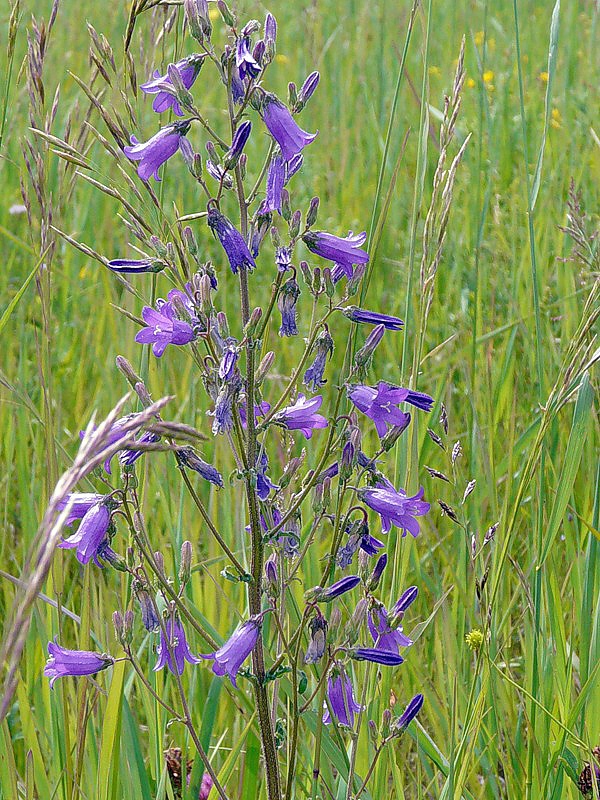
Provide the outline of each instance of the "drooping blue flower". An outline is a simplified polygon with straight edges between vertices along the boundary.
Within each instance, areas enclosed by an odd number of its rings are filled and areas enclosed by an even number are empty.
[[[378,663],[385,666],[396,666],[403,663],[404,659],[399,654],[374,648],[358,648],[351,653],[352,658],[362,661],[366,660],[374,663]]]
[[[262,108],[262,117],[268,130],[279,146],[284,160],[288,161],[301,152],[303,148],[312,142],[316,137],[318,133],[310,134],[300,128],[293,118],[288,108],[272,93],[264,93]]]
[[[252,126],[250,121],[246,120],[237,127],[234,135],[231,147],[223,158],[223,162],[225,169],[229,170],[233,169],[239,160],[250,134]]]
[[[82,518],[78,530],[68,538],[60,542],[58,546],[65,549],[75,548],[77,560],[82,564],[87,564],[92,559],[97,566],[102,566],[98,560],[100,547],[106,540],[111,522],[111,511],[113,507],[113,501],[109,498],[105,498],[91,505]]]
[[[83,676],[92,675],[109,667],[114,663],[114,659],[110,656],[89,651],[69,650],[58,645],[56,639],[48,643],[49,658],[44,669],[44,675],[50,678],[50,687],[53,688],[54,683],[58,678],[68,676]]]
[[[325,618],[317,608],[316,613],[311,619],[309,624],[310,636],[310,641],[306,651],[304,660],[306,664],[310,664],[318,662],[324,654],[327,642],[326,635],[328,625]]]
[[[309,389],[315,391],[325,384],[324,373],[325,368],[328,357],[330,358],[334,349],[334,341],[326,326],[318,335],[313,346],[313,351],[315,355],[313,363],[305,372],[303,382]]]
[[[346,576],[325,589],[318,593],[317,600],[320,602],[329,602],[335,599],[356,587],[360,582],[360,576]]]
[[[161,631],[159,643],[157,647],[157,661],[152,671],[158,671],[167,666],[173,675],[182,675],[186,661],[192,664],[200,663],[201,659],[193,655],[189,648],[183,626],[180,619],[176,616],[167,618],[164,627]]]
[[[354,714],[361,711],[361,707],[355,700],[351,681],[342,665],[335,665],[328,677],[327,696],[331,710],[339,724],[349,727],[353,727],[354,723]],[[332,720],[329,708],[326,708],[323,715],[323,723],[330,724]]]
[[[209,226],[217,236],[228,258],[232,272],[237,275],[238,269],[246,269],[253,270],[256,264],[243,237],[226,217],[213,206],[209,209],[207,220]]]
[[[142,180],[147,181],[152,175],[157,181],[161,181],[157,171],[166,161],[176,153],[180,146],[181,138],[189,130],[190,122],[172,124],[160,129],[155,135],[145,142],[141,142],[132,134],[131,139],[131,145],[123,148],[125,155],[131,160],[140,162],[137,169],[138,175]]]
[[[262,447],[257,458],[256,474],[257,480],[256,488],[259,499],[265,501],[268,497],[272,489],[277,489],[280,487],[273,483],[267,474],[269,463],[267,453]]]
[[[281,288],[277,300],[277,304],[278,308],[281,313],[281,325],[279,331],[279,335],[283,337],[288,337],[298,335],[296,305],[301,292],[295,277],[291,277]]]
[[[225,340],[218,371],[219,378],[226,381],[231,380],[234,376],[239,355],[238,342],[234,337],[229,337]]]
[[[236,47],[236,57],[235,62],[240,78],[243,82],[247,77],[251,79],[257,77],[260,73],[261,68],[250,51],[250,36],[241,36],[237,38]]]
[[[139,581],[135,580],[132,587],[136,598],[140,606],[142,622],[146,630],[150,632],[155,632],[159,629],[160,621],[157,615],[155,605],[147,589]]]
[[[349,398],[357,408],[374,422],[378,434],[382,439],[388,428],[394,426],[405,427],[406,421],[406,413],[397,408],[399,403],[408,403],[424,411],[429,412],[433,404],[433,398],[426,394],[409,390],[385,382],[381,380],[376,387],[357,385],[351,387],[348,393]]]
[[[309,231],[301,237],[310,251],[327,260],[332,261],[335,265],[331,273],[333,281],[336,282],[343,276],[351,278],[353,274],[353,266],[357,264],[366,264],[369,260],[369,253],[360,247],[366,240],[366,232],[355,235],[351,232],[345,237],[339,237],[323,231]]]
[[[152,273],[157,273],[161,271],[165,268],[165,262],[159,259],[153,258],[145,259],[115,259],[108,261],[108,265],[111,270],[116,273],[127,274]]]
[[[206,462],[196,453],[192,447],[182,447],[176,451],[179,463],[195,471],[205,480],[221,488],[224,486],[222,476],[214,466]]]
[[[384,605],[373,607],[367,619],[369,630],[373,638],[375,648],[381,650],[399,654],[399,647],[407,647],[412,644],[412,640],[404,634],[401,626],[392,629],[390,617]]]
[[[355,552],[360,548],[370,556],[376,555],[379,550],[385,546],[382,542],[370,535],[367,520],[361,519],[346,525],[345,532],[348,536],[346,544],[340,547],[337,555],[336,562],[340,568],[345,569],[349,567],[352,561]]]
[[[264,417],[270,410],[271,406],[268,402],[264,400],[254,406],[255,424],[258,424],[259,417]],[[247,410],[245,401],[241,401],[238,406],[242,426],[245,430],[247,426]]]
[[[155,69],[152,79],[143,84],[140,84],[140,88],[144,93],[156,95],[152,107],[157,114],[172,108],[175,115],[181,117],[184,113],[174,94],[174,87],[167,72],[162,76],[159,71]],[[185,88],[189,90],[198,76],[204,61],[204,55],[192,55],[184,58],[172,65],[177,71]]]
[[[273,422],[284,426],[289,430],[301,430],[306,439],[310,439],[314,429],[320,429],[328,427],[328,422],[326,418],[317,413],[322,404],[323,398],[319,395],[308,400],[303,394],[299,393],[296,402],[292,405],[285,408],[278,412],[273,418]]]
[[[94,493],[70,493],[59,501],[57,508],[60,512],[69,507],[69,512],[65,521],[65,525],[69,526],[75,521],[83,518],[90,509],[105,499],[105,495]]]
[[[424,703],[424,698],[422,694],[417,694],[411,699],[402,715],[398,719],[393,721],[392,725],[394,730],[401,731],[405,730],[413,719],[418,715]]]
[[[237,688],[237,676],[242,664],[248,657],[256,645],[260,634],[261,618],[257,616],[249,619],[240,626],[223,646],[213,653],[200,656],[204,659],[214,659],[212,670],[214,674],[221,676],[228,675],[233,685]]]
[[[215,407],[212,413],[214,419],[212,428],[214,435],[226,433],[232,429],[234,424],[233,411],[234,404],[239,394],[241,387],[241,378],[238,371],[230,381],[223,383],[215,401]]]
[[[132,466],[146,451],[143,449],[132,449],[134,448],[121,451],[118,456],[120,464],[123,466]],[[146,431],[136,440],[136,444],[150,444],[157,443],[161,438],[159,434],[150,431]]]
[[[359,323],[375,325],[382,325],[389,330],[400,330],[404,324],[403,320],[397,317],[381,313],[370,311],[353,306],[349,306],[342,309],[342,313],[348,318],[354,322]]]
[[[360,489],[357,496],[381,517],[382,531],[386,534],[393,525],[403,530],[403,537],[408,530],[414,538],[418,536],[420,531],[419,524],[416,518],[427,514],[430,509],[430,504],[422,500],[425,491],[421,488],[415,495],[410,497],[401,489],[396,491],[393,487],[379,486],[380,487]]]
[[[281,154],[277,153],[270,161],[267,173],[266,186],[266,196],[259,209],[259,213],[263,215],[277,211],[281,214],[282,200],[282,194],[285,183],[286,171],[286,164]]]

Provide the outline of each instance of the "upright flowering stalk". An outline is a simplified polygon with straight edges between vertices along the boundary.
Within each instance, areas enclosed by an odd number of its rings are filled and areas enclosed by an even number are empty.
[[[44,669],[44,674],[50,678],[50,685],[52,689],[57,678],[68,676],[82,676],[93,675],[105,669],[114,663],[114,659],[107,655],[89,651],[82,651],[66,649],[57,644],[56,639],[48,643],[49,658]]]
[[[298,126],[288,108],[272,93],[265,93],[262,102],[262,117],[269,132],[280,148],[284,159],[288,161],[298,154],[317,137],[317,133],[309,134]]]
[[[189,123],[174,123],[163,128],[146,142],[141,142],[132,134],[131,139],[131,145],[124,147],[124,153],[130,160],[139,162],[138,169],[138,176],[146,182],[152,176],[159,182],[158,169],[179,150],[182,138],[189,129]]]

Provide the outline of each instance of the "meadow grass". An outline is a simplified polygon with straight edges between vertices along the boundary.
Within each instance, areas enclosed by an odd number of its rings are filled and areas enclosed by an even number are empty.
[[[305,1],[271,7],[279,21],[278,58],[269,85],[284,97],[288,82],[319,68],[322,82],[303,118],[308,129],[321,131],[304,168],[306,192],[321,195],[319,227],[341,233],[366,229],[377,243],[364,304],[405,318],[405,332],[385,339],[379,352],[380,377],[404,385],[411,378],[437,399],[430,425],[441,436],[440,403],[448,409],[449,431],[443,451],[421,425],[399,443],[397,482],[421,483],[434,506],[417,541],[389,537],[392,562],[381,597],[394,597],[410,582],[422,591],[404,628],[416,641],[404,666],[381,679],[365,666],[361,678],[373,688],[365,715],[378,721],[391,700],[398,710],[419,690],[426,696],[423,712],[399,745],[382,751],[365,794],[374,798],[579,798],[576,779],[600,739],[599,464],[592,335],[598,308],[598,252],[583,261],[565,232],[570,181],[580,193],[590,232],[598,225],[600,162],[598,7],[593,2],[424,2],[410,24],[411,3]],[[61,85],[52,134],[63,139],[69,118],[73,143],[87,120],[105,136],[106,128],[72,76],[89,77],[87,21],[112,44],[119,71],[129,4],[61,2],[47,45],[43,74],[45,101],[31,117],[23,64],[32,17],[49,19],[51,3],[29,0],[2,11],[1,129],[0,294],[3,537],[0,542],[0,608],[6,621],[20,596],[30,550],[55,481],[70,465],[93,409],[103,418],[127,389],[113,361],[121,353],[140,371],[154,397],[174,394],[169,416],[207,430],[207,401],[190,360],[178,352],[159,362],[133,342],[134,326],[114,305],[138,315],[142,304],[106,269],[47,228],[52,205],[52,225],[108,258],[131,256],[118,202],[75,173],[76,169],[136,200],[133,191],[87,128],[81,140],[88,168],[58,159],[55,147],[29,130],[43,125]],[[69,554],[59,550],[32,616],[14,698],[1,728],[0,796],[7,798],[174,798],[163,751],[173,745],[194,759],[193,745],[121,663],[96,681],[65,681],[52,692],[42,674],[46,642],[59,632],[83,650],[115,646],[110,614],[128,602],[110,571],[79,571]],[[224,563],[161,454],[139,468],[148,528],[174,570],[183,539],[195,544],[194,578],[186,591],[193,610],[220,641],[244,612],[244,589],[219,577]],[[261,770],[256,718],[249,696],[241,708],[226,683],[200,667],[186,673],[203,742],[233,798],[255,799]],[[440,151],[440,120],[464,35],[466,78],[450,159],[471,134],[460,165],[429,317],[425,319],[419,278],[424,226]],[[244,513],[241,495],[200,488],[208,510],[235,554],[244,559]],[[132,42],[140,81],[175,54],[153,39],[163,13],[144,13]],[[191,214],[201,207],[176,160],[156,194],[167,213]],[[350,745],[335,731],[325,732],[322,769],[326,781],[344,798]],[[356,773],[364,777],[374,754],[364,728],[356,752]],[[155,124],[147,101],[140,97],[132,112],[146,133]],[[41,212],[21,155],[26,141],[45,210]],[[225,446],[217,441],[213,450],[224,476],[235,468]],[[256,272],[251,287],[257,297],[268,297],[270,277]],[[116,77],[104,100],[127,114]],[[239,2],[240,16],[263,18],[266,5]],[[218,249],[201,221],[194,227],[209,256]],[[145,218],[160,229],[165,222],[144,194]],[[485,631],[483,647],[472,651],[464,639],[474,629]],[[31,222],[13,206],[21,204],[21,178],[31,204]],[[205,86],[201,106],[216,109],[218,87]],[[317,584],[321,566],[317,560],[304,569],[306,586]],[[149,637],[140,644],[140,658],[153,663]],[[451,481],[437,480],[416,464],[442,471]],[[165,676],[150,674],[155,691],[165,691]],[[308,730],[316,729],[315,709],[303,715]],[[458,523],[442,511],[438,498],[456,511]],[[311,766],[308,738],[298,759]],[[232,276],[224,276],[221,285],[235,298]],[[485,531],[498,521],[494,539],[483,545]],[[452,463],[451,450],[459,440],[463,454]],[[333,360],[339,370],[345,353],[340,345]],[[464,487],[473,479],[476,486],[463,503]],[[287,348],[292,365],[301,343]]]

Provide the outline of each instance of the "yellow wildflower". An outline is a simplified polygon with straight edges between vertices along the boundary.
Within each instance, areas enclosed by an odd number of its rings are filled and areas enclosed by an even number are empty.
[[[550,123],[553,128],[558,129],[562,127],[562,119],[560,111],[558,108],[553,108],[551,114],[551,118]]]
[[[469,78],[466,80],[466,84],[467,88],[473,88],[476,86],[476,82],[473,78]]]
[[[477,47],[481,47],[482,46],[484,41],[485,35],[484,31],[479,31],[475,33],[474,38],[474,42]]]
[[[286,55],[282,54],[277,54],[275,57],[275,61],[280,64],[284,65],[289,63],[289,59]]]
[[[469,648],[473,651],[478,651],[484,643],[484,636],[483,632],[479,629],[474,629],[465,635],[465,640]]]
[[[484,83],[489,84],[493,81],[494,77],[494,72],[491,70],[485,70],[483,74],[483,79]]]
[[[549,79],[549,74],[547,71],[543,71],[539,73],[538,77],[541,82],[547,84]]]

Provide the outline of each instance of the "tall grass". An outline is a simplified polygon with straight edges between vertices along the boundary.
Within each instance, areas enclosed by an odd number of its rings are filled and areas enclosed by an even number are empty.
[[[577,231],[581,214],[568,194],[573,179],[590,234],[598,224],[600,158],[597,89],[600,77],[597,3],[555,4],[535,0],[467,3],[421,2],[410,27],[412,3],[304,1],[271,8],[281,23],[272,87],[284,96],[288,80],[300,81],[315,67],[323,78],[309,109],[317,154],[306,160],[307,185],[321,195],[320,226],[342,233],[367,228],[378,239],[364,304],[406,318],[404,338],[383,341],[383,379],[416,384],[436,395],[437,409],[430,426],[445,440],[445,451],[421,428],[403,444],[396,467],[400,479],[418,462],[448,475],[448,483],[425,473],[411,475],[432,502],[439,498],[456,513],[457,523],[436,504],[418,541],[397,540],[383,597],[398,593],[408,577],[422,589],[412,617],[416,642],[403,667],[374,688],[365,715],[379,722],[383,708],[423,691],[427,700],[417,727],[378,759],[368,790],[372,798],[579,798],[576,779],[600,739],[599,438],[593,344],[599,310],[597,243]],[[133,341],[133,326],[113,305],[138,313],[140,304],[106,269],[55,234],[49,224],[108,258],[131,253],[118,202],[89,183],[86,175],[133,198],[133,187],[113,168],[89,122],[104,137],[106,129],[73,77],[89,78],[87,21],[112,44],[119,72],[129,4],[61,2],[45,48],[42,81],[33,103],[27,89],[26,42],[51,14],[51,2],[29,0],[3,7],[0,96],[2,201],[0,208],[1,461],[4,535],[0,540],[0,610],[6,620],[23,594],[27,560],[57,476],[69,468],[93,408],[104,417],[126,390],[113,364],[117,352],[131,360],[155,395],[176,394],[171,416],[206,429],[206,403],[187,358],[177,352],[167,361],[150,360]],[[110,573],[81,574],[59,550],[34,606],[11,709],[1,725],[0,796],[8,798],[173,798],[163,750],[174,745],[193,758],[194,747],[121,663],[105,681],[66,682],[51,693],[42,674],[45,643],[60,630],[81,648],[114,645],[109,615],[127,603]],[[242,610],[243,591],[219,576],[224,565],[160,454],[140,470],[148,527],[172,567],[184,538],[194,542],[197,564],[188,599],[219,640]],[[227,686],[205,669],[190,671],[202,741],[234,797],[254,799],[261,766],[254,708],[235,706]],[[466,76],[452,154],[472,134],[460,165],[431,309],[419,352],[418,266],[439,151],[444,95],[449,94],[463,35]],[[133,40],[139,80],[174,57],[162,41],[153,43],[163,11],[146,12]],[[217,491],[202,490],[211,516],[237,556],[244,557],[243,504],[227,505]],[[188,215],[199,207],[187,183],[170,180],[156,192],[164,208]],[[324,743],[323,773],[330,786],[348,767],[343,741],[333,730]],[[32,126],[80,144],[85,166],[59,160],[52,143],[31,131]],[[366,733],[357,744],[356,773],[364,777],[373,755]],[[153,122],[148,104],[141,97],[130,113],[147,132]],[[104,100],[127,115],[116,74]],[[484,632],[484,646],[472,652],[464,637],[476,627]],[[214,450],[224,475],[235,468],[219,442]],[[244,0],[239,13],[263,18],[264,6]],[[201,223],[193,223],[208,254],[217,252]],[[144,199],[149,224],[163,224],[149,200]],[[21,179],[31,208],[31,222],[21,208]],[[448,412],[449,434],[437,422],[442,402]],[[215,88],[205,86],[204,108],[216,104]],[[42,205],[23,164],[26,149]],[[144,640],[139,658],[152,660],[151,641]],[[255,274],[256,290],[268,293],[268,279]],[[164,678],[152,673],[153,688],[162,693]],[[458,440],[464,453],[452,463],[451,452]],[[484,545],[485,531],[498,522],[494,538]],[[305,723],[314,730],[318,716],[308,710]],[[464,487],[475,478],[475,488],[463,502]],[[172,162],[171,177],[184,167]]]

